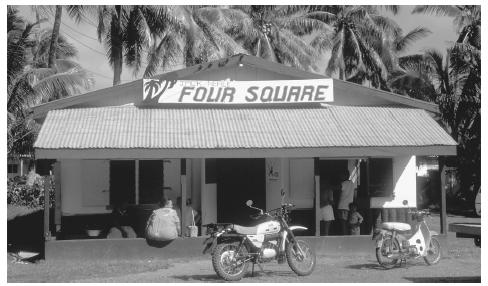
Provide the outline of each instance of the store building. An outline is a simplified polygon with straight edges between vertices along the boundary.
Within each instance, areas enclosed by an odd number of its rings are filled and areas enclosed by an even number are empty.
[[[252,212],[244,203],[251,198],[258,207],[269,209],[279,206],[281,190],[285,192],[287,200],[297,205],[291,219],[310,228],[307,235],[319,235],[320,197],[325,185],[337,187],[346,168],[357,190],[356,201],[366,219],[360,234],[369,234],[377,218],[372,210],[416,208],[416,156],[442,156],[455,155],[456,143],[437,122],[439,115],[438,107],[434,104],[302,71],[247,55],[237,55],[232,57],[183,69],[158,76],[47,103],[33,108],[35,119],[43,124],[35,145],[37,159],[56,159],[54,167],[57,196],[52,235],[62,238],[76,237],[91,217],[100,223],[116,204],[124,203],[134,210],[134,227],[141,236],[148,209],[155,208],[163,194],[175,201],[177,197],[192,199],[193,207],[202,213],[202,223],[219,222],[247,223]]]

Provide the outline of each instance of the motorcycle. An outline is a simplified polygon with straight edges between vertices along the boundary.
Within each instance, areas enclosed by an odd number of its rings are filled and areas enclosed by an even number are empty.
[[[261,271],[264,271],[261,264],[275,260],[281,265],[286,259],[291,269],[299,276],[305,276],[311,274],[315,268],[316,260],[315,253],[308,243],[295,237],[293,231],[308,229],[302,226],[289,226],[288,212],[295,205],[282,203],[280,207],[266,212],[254,206],[252,200],[247,200],[246,205],[251,208],[258,210],[259,214],[250,216],[257,221],[257,225],[249,227],[234,224],[220,223],[213,223],[205,225],[210,236],[205,241],[206,246],[203,253],[211,253],[213,267],[218,276],[228,281],[240,280],[247,271],[250,263],[252,263],[252,275],[254,275],[254,265],[258,265]]]
[[[397,222],[383,222],[373,235],[373,240],[376,239],[376,258],[380,265],[386,268],[390,268],[396,265],[398,261],[406,263],[406,258],[418,258],[422,257],[428,265],[432,265],[438,263],[441,257],[441,252],[439,240],[437,238],[438,233],[429,229],[425,219],[426,216],[430,216],[430,211],[427,209],[423,210],[409,210],[408,214],[412,215],[415,222],[414,230],[412,234],[410,224]]]

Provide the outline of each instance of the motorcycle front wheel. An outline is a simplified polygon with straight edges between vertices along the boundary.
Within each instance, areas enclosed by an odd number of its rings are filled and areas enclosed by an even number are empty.
[[[212,261],[213,267],[218,276],[222,278],[227,281],[236,281],[241,279],[247,271],[249,264],[248,260],[246,262],[248,251],[243,245],[238,252],[239,245],[235,243],[224,243],[216,246],[216,247],[212,255]]]
[[[296,240],[296,243],[289,242],[287,243],[285,251],[288,264],[295,273],[300,276],[306,276],[312,273],[315,267],[316,261],[316,257],[315,253],[308,243],[302,240]]]
[[[377,247],[376,250],[376,257],[379,264],[385,268],[390,268],[396,265],[398,261],[398,259],[396,255],[395,257],[395,251],[397,255],[400,253],[400,248],[399,244],[397,240],[390,237],[388,237],[383,240],[381,247]]]
[[[423,257],[425,261],[428,265],[432,265],[436,264],[440,261],[441,255],[441,249],[440,244],[437,238],[435,237],[431,237],[431,239],[429,247],[427,250],[426,256]]]

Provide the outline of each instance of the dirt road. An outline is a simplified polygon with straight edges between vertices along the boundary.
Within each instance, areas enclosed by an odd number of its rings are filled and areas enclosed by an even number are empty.
[[[253,278],[249,272],[241,281],[250,283],[267,282],[324,282],[328,283],[335,282],[421,282],[425,283],[436,282],[481,282],[480,277],[481,270],[479,258],[454,258],[448,257],[442,260],[439,265],[428,266],[421,260],[408,262],[406,266],[388,270],[379,267],[374,257],[319,257],[317,266],[312,275],[305,277],[298,277],[292,272],[286,263],[281,265],[274,263],[264,265],[265,272],[257,272]],[[199,260],[197,261],[175,262],[166,269],[107,278],[91,278],[73,281],[74,282],[161,282],[167,283],[176,282],[221,282],[214,272],[210,260]]]

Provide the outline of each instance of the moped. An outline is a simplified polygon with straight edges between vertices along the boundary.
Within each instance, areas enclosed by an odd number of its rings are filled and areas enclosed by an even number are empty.
[[[427,223],[425,221],[425,217],[430,215],[430,211],[426,209],[424,210],[409,210],[409,214],[413,216],[415,223],[412,233],[410,224],[398,222],[383,222],[373,235],[373,239],[376,239],[376,258],[380,265],[386,268],[390,268],[394,266],[398,263],[406,262],[406,258],[418,258],[422,257],[429,266],[438,263],[441,258],[441,249],[440,244],[437,238],[437,232],[429,230]]]
[[[257,221],[257,225],[249,227],[233,224],[214,223],[205,225],[210,236],[205,242],[206,246],[203,253],[211,252],[213,267],[218,276],[228,281],[240,280],[247,271],[249,264],[252,263],[252,274],[256,263],[263,272],[262,263],[269,262],[276,259],[280,263],[284,263],[285,257],[292,270],[299,276],[305,276],[311,274],[315,267],[316,261],[316,256],[312,248],[307,242],[297,239],[293,232],[297,230],[304,230],[308,228],[301,226],[289,226],[288,212],[295,205],[283,202],[279,208],[265,212],[261,209],[252,206],[253,202],[249,199],[245,204],[251,208],[258,210],[259,214],[250,216]]]

